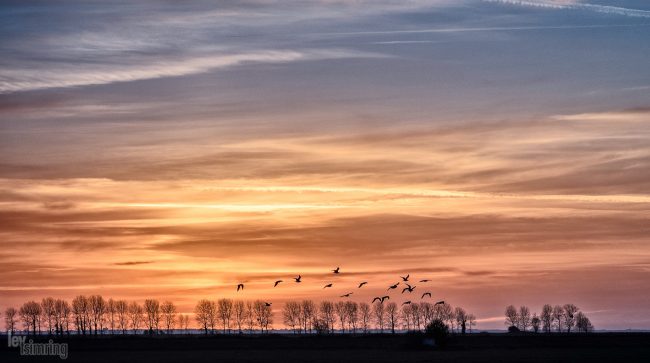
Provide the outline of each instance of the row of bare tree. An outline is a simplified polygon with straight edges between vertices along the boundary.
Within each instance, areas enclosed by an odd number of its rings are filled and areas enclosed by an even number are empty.
[[[178,314],[176,306],[170,301],[161,302],[155,299],[146,299],[142,305],[134,301],[128,302],[124,300],[104,299],[101,295],[79,296],[73,299],[71,303],[65,300],[49,297],[43,298],[41,302],[31,301],[25,303],[18,309],[11,307],[7,308],[4,313],[6,330],[14,333],[17,329],[18,323],[22,322],[25,330],[34,334],[44,332],[61,335],[74,330],[79,334],[97,334],[110,329],[110,332],[121,331],[125,334],[127,330],[137,331],[144,328],[151,332],[157,332],[163,329],[170,331],[177,326],[182,329],[187,329],[189,324],[189,316],[184,314]]]
[[[543,332],[549,333],[553,331],[570,333],[574,327],[579,331],[587,333],[593,331],[593,326],[587,316],[574,304],[556,305],[544,304],[541,314],[534,313],[531,315],[530,309],[526,306],[520,306],[518,310],[513,304],[505,308],[505,323],[511,331],[515,328],[520,331],[528,331],[530,329],[536,333],[540,331],[540,326]]]
[[[300,301],[290,301],[285,304],[282,312],[283,322],[290,329],[297,333],[309,333],[315,330],[320,333],[333,332],[336,326],[342,332],[350,332],[355,333],[359,331],[366,333],[373,329],[382,332],[388,330],[393,333],[397,330],[418,331],[423,330],[432,320],[439,319],[448,323],[454,331],[465,333],[467,329],[471,330],[476,324],[476,318],[473,314],[469,314],[461,307],[452,308],[448,303],[432,304],[427,302],[407,304],[400,307],[394,302],[384,303],[376,302],[372,305],[364,302],[340,301],[335,303],[330,301],[321,301],[317,306],[311,299]]]
[[[46,296],[41,302],[27,301],[18,309],[9,306],[4,313],[6,329],[14,333],[20,329],[20,322],[25,332],[63,335],[72,332],[82,335],[90,334],[140,332],[156,333],[165,332],[170,333],[174,330],[188,331],[190,323],[189,314],[179,314],[176,305],[170,301],[147,299],[141,304],[135,301],[105,299],[100,295],[79,295],[70,302]],[[337,327],[341,332],[395,331],[402,329],[409,331],[424,329],[433,319],[439,319],[449,324],[452,330],[464,333],[476,325],[476,317],[459,307],[453,308],[447,303],[433,304],[427,302],[408,304],[400,307],[394,302],[385,303],[377,302],[372,305],[350,301],[331,302],[323,301],[317,304],[313,300],[287,301],[281,312],[284,325],[297,333],[333,333]],[[247,301],[227,299],[211,300],[203,299],[196,304],[193,315],[197,325],[205,334],[213,333],[218,329],[226,333],[232,332],[255,331],[268,332],[273,322],[272,305],[261,301]]]

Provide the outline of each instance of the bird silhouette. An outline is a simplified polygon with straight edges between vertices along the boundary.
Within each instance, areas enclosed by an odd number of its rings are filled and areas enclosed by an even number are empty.
[[[243,290],[244,289],[244,285],[243,283],[239,283],[237,286],[237,291]]]
[[[338,274],[339,272],[340,267],[335,268],[337,269],[331,270],[334,272],[332,273]]]
[[[419,282],[424,283],[432,281],[428,279],[424,279],[419,281]]]
[[[265,302],[265,306],[270,307],[272,304],[273,303]]]
[[[445,303],[444,299],[443,301],[439,301],[434,304],[435,305],[445,304]]]
[[[391,298],[388,296],[383,296],[381,299],[381,303],[385,302],[384,301],[384,300],[389,299]]]
[[[425,292],[424,294],[423,292],[421,299],[422,299],[427,295],[428,295],[430,299],[432,296],[430,292]]]
[[[404,282],[407,282],[409,278],[410,274],[407,274],[405,277],[401,276],[400,276]]]
[[[301,275],[297,275],[299,276],[294,278],[294,279],[296,283],[300,283],[301,281]]]
[[[346,298],[350,296],[350,295],[354,293],[352,292],[339,296],[342,297],[346,297]]]
[[[409,293],[413,292],[413,291],[416,287],[417,286],[412,286],[408,284],[405,284],[408,286],[402,290],[402,294],[403,293],[406,291],[410,292]]]
[[[331,283],[326,285],[322,288],[324,289],[327,288],[332,287],[333,284]]]
[[[392,289],[396,289],[399,284],[398,282],[397,284],[391,285],[387,290],[387,291]]]
[[[282,280],[277,280],[276,282],[275,280],[274,287],[275,287],[280,283],[284,281]]]
[[[366,284],[368,283],[366,282],[361,282],[358,287],[359,288],[360,288]]]
[[[411,304],[411,301],[405,301],[405,303],[404,301],[402,305],[406,305]]]
[[[372,301],[373,304],[375,301],[379,301],[382,302],[382,298],[378,297],[375,297]]]

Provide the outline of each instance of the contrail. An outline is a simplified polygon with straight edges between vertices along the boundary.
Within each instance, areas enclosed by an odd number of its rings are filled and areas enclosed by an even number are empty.
[[[576,3],[543,1],[519,0],[481,0],[485,2],[507,4],[523,6],[557,9],[565,9],[584,10],[608,14],[622,15],[624,16],[650,18],[650,11],[620,7],[603,5]]]

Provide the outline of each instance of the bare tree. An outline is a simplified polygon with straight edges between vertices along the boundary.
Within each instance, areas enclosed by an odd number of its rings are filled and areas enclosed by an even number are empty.
[[[95,335],[98,335],[98,330],[101,330],[104,321],[104,317],[106,310],[106,303],[101,295],[91,295],[88,299],[90,310],[90,318],[91,326],[93,326]]]
[[[72,312],[70,304],[66,301],[62,299],[57,299],[55,302],[55,329],[61,336],[65,330],[65,332],[69,333],[69,328],[71,313]]]
[[[6,309],[4,313],[5,323],[6,330],[12,334],[15,332],[15,327],[17,322],[18,312],[15,308],[11,307],[10,307]]]
[[[300,332],[301,328],[300,320],[301,312],[301,307],[299,303],[295,301],[288,301],[284,306],[282,311],[283,321],[285,325],[294,331],[294,333]]]
[[[385,321],[386,321],[386,310],[385,306],[380,302],[378,301],[373,304],[373,315],[375,319],[377,326],[381,333],[383,333]]]
[[[180,314],[178,317],[178,319],[180,330],[184,331],[182,332],[187,332],[189,325],[189,316],[185,314]]]
[[[244,302],[240,300],[236,300],[238,301],[235,301],[233,307],[235,322],[237,326],[238,330],[238,331],[241,335],[242,332],[242,326],[244,326],[246,319],[246,311]]]
[[[72,302],[72,311],[76,328],[77,328],[78,333],[85,335],[90,321],[89,314],[90,316],[90,308],[88,299],[84,295],[79,295],[74,298]]]
[[[401,309],[402,320],[405,327],[407,331],[411,331],[412,322],[412,318],[413,314],[412,307],[409,303],[408,305],[403,305]]]
[[[530,324],[531,322],[531,317],[529,308],[526,306],[520,306],[518,317],[518,321],[520,330],[525,332]]]
[[[356,333],[358,322],[359,317],[358,314],[358,304],[355,302],[351,301],[347,301],[346,306],[347,320],[349,324],[349,329],[351,329],[353,333]]]
[[[345,332],[345,326],[347,319],[347,315],[346,306],[344,301],[340,301],[335,304],[335,311],[339,321],[341,332]]]
[[[540,319],[542,323],[542,328],[545,333],[550,333],[552,328],[553,320],[553,307],[549,304],[545,304],[542,309],[542,313],[541,314]]]
[[[532,318],[531,320],[531,324],[534,332],[537,334],[540,328],[541,320],[538,316],[537,313],[534,313]]]
[[[233,301],[229,299],[219,299],[217,302],[217,313],[221,322],[224,334],[230,330],[230,322],[232,318],[233,312]]]
[[[155,299],[146,299],[144,303],[144,309],[146,316],[146,320],[147,328],[150,334],[156,333],[158,330],[161,317],[160,302]]]
[[[34,301],[30,301],[23,304],[19,310],[19,314],[20,318],[23,322],[27,330],[31,328],[34,335],[38,332],[40,335],[40,320],[42,312],[42,308],[41,305]]]
[[[567,333],[570,333],[572,328],[575,324],[576,318],[575,320],[575,316],[579,310],[579,309],[576,305],[572,304],[565,304],[563,307],[563,312],[562,314],[564,322],[564,326],[566,327],[567,331]]]
[[[462,308],[460,307],[456,307],[454,311],[454,315],[456,320],[457,326],[459,326],[462,334],[466,334],[466,328],[468,319],[468,315],[466,311]]]
[[[470,314],[467,316],[470,333],[472,333],[472,327],[475,326],[476,326],[477,322],[476,323],[476,318],[474,314]]]
[[[259,300],[256,300],[253,305],[255,318],[260,329],[262,333],[268,332],[268,329],[272,323],[272,312],[271,307],[264,302]]]
[[[519,319],[517,310],[514,305],[510,305],[506,307],[505,314],[505,319],[506,317],[505,323],[508,327],[517,326],[518,324],[518,319]]]
[[[562,332],[562,318],[564,313],[564,309],[559,305],[555,305],[553,308],[552,313],[551,315],[554,322],[556,328],[558,332]]]
[[[302,327],[305,333],[312,331],[317,311],[316,306],[312,300],[302,300],[300,307],[300,320],[302,324]]]
[[[413,326],[415,330],[420,331],[421,329],[423,320],[421,312],[421,308],[419,304],[413,303],[414,304],[410,304],[411,308],[411,318]],[[449,320],[453,322],[453,314],[449,314]],[[450,308],[451,310],[451,305]]]
[[[121,330],[124,335],[128,326],[128,303],[124,300],[119,300],[115,302],[118,325]]]
[[[175,305],[170,301],[166,301],[161,304],[160,309],[162,314],[163,322],[168,334],[170,334],[174,328],[176,319],[177,309]]]
[[[133,332],[136,334],[138,330],[144,319],[144,308],[135,301],[128,304],[128,312],[129,318]]]
[[[453,310],[451,305],[446,303],[441,303],[443,304],[436,304],[434,307],[434,319],[438,319],[444,322],[448,321],[453,320]]]
[[[320,305],[319,310],[320,317],[327,326],[329,331],[333,333],[334,327],[335,317],[334,304],[329,301],[322,301]]]
[[[55,299],[51,297],[47,297],[42,299],[41,303],[42,317],[43,322],[47,324],[48,334],[53,334],[55,327]]]
[[[581,332],[588,333],[592,331],[593,331],[593,326],[590,321],[583,312],[578,312],[575,317],[576,323],[576,329]]]
[[[250,333],[252,333],[255,325],[254,305],[252,301],[247,301],[246,304],[246,320],[248,328]]]
[[[208,329],[212,327],[212,324],[214,320],[214,316],[216,313],[216,304],[211,301],[203,299],[198,302],[195,308],[195,318],[200,327],[202,327],[206,335],[208,334]]]
[[[363,302],[359,304],[359,317],[361,321],[361,326],[363,330],[364,333],[368,333],[369,327],[370,327],[371,313],[371,308],[369,304],[364,302]]]
[[[423,325],[426,327],[433,320],[435,315],[435,311],[433,306],[431,303],[427,302],[423,302],[419,304],[420,306],[420,310],[423,322]]]
[[[115,300],[112,299],[114,298],[109,298],[108,302],[107,303],[106,310],[108,323],[111,334],[113,334],[115,329],[116,323],[117,312],[116,309]]]
[[[395,334],[395,327],[399,320],[399,316],[398,314],[399,312],[397,304],[393,302],[391,302],[387,304],[385,309],[386,313],[387,323],[389,324],[391,331],[392,334]]]

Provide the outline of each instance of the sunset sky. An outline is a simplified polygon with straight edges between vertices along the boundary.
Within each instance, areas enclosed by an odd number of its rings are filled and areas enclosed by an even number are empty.
[[[650,2],[643,0],[417,0],[227,1],[158,2],[4,1],[0,4],[0,285],[0,309],[47,296],[70,298],[83,293],[140,301],[151,297],[174,300],[183,312],[191,312],[197,299],[226,297],[272,301],[277,313],[286,299],[338,300],[340,295],[354,290],[353,300],[368,302],[405,274],[433,282],[418,285],[411,300],[430,290],[434,299],[465,307],[479,318],[479,329],[503,328],[503,310],[508,304],[527,305],[539,313],[543,304],[573,303],[586,312],[597,329],[650,329]],[[304,277],[300,285],[289,282],[298,273]],[[238,282],[247,284],[243,293],[234,291]],[[342,273],[336,276],[328,272],[339,265]],[[399,304],[408,298],[392,293]],[[286,282],[273,289],[277,278]]]

